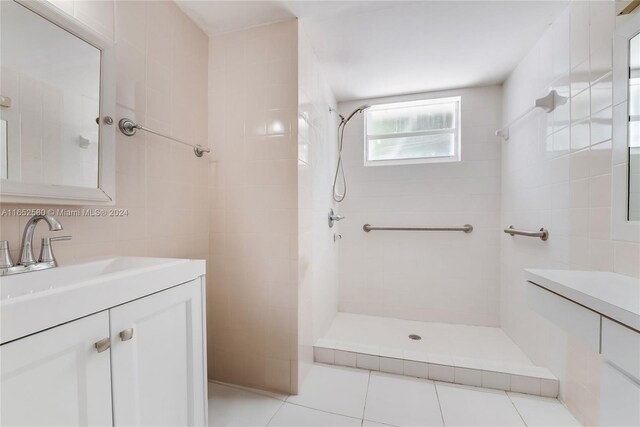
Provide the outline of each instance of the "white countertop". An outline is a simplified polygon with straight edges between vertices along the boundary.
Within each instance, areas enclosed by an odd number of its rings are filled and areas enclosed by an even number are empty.
[[[603,315],[639,331],[640,331],[640,279],[609,272],[533,269],[525,269],[525,276],[528,281],[560,295]]]
[[[82,264],[63,266],[45,270],[0,277],[0,344],[116,306],[189,281],[205,275],[205,260],[133,257],[115,257]]]

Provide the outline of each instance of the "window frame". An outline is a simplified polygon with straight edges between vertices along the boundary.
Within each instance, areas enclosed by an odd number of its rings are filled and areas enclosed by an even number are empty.
[[[406,101],[400,101],[374,105],[368,109],[364,111],[364,166],[390,166],[433,163],[458,162],[461,161],[461,108],[462,96],[450,96],[446,97],[430,98]],[[389,109],[395,107],[427,106],[428,105],[447,104],[449,103],[455,103],[454,114],[454,125],[453,129],[454,141],[454,154],[451,156],[442,156],[411,158],[402,158],[379,160],[369,160],[369,141],[372,139],[385,139],[405,137],[446,134],[451,134],[451,129],[400,133],[376,135],[370,137],[367,131],[368,112],[372,111]]]

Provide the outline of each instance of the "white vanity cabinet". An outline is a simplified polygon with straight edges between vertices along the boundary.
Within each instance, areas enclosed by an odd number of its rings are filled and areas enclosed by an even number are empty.
[[[114,426],[183,426],[206,425],[206,392],[203,330],[202,292],[199,279],[192,282],[110,309],[112,346],[111,350]]]
[[[206,426],[206,378],[203,305],[203,278],[197,278],[188,282],[28,336],[0,345],[1,383],[1,405],[0,425],[7,426]],[[102,340],[103,345],[99,350],[95,344]]]
[[[2,345],[0,351],[1,390],[0,395],[0,426],[112,426],[111,384],[110,373],[110,354],[108,350],[98,353],[94,343],[109,336],[109,313],[105,311]]]
[[[536,311],[560,327],[573,337],[578,338],[595,352],[601,354],[600,385],[600,426],[640,426],[640,281],[614,273],[582,271],[538,270],[526,270],[527,280],[531,285],[527,289],[529,303]]]
[[[601,425],[622,426],[640,426],[640,333],[627,327],[603,317],[601,333],[601,352],[603,358],[601,376],[600,411]]]
[[[640,384],[632,378],[625,375],[614,366],[603,360],[601,371],[600,402],[600,426],[632,427],[636,427],[640,425]]]

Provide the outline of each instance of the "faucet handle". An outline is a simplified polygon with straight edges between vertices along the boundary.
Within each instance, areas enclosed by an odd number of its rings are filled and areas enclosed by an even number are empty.
[[[9,250],[9,244],[7,240],[0,240],[0,268],[7,268],[15,266]]]
[[[54,237],[47,237],[43,238],[43,242],[44,242],[46,238],[49,242],[54,241],[71,240],[72,238],[72,236],[68,235],[64,236]]]
[[[57,267],[57,262],[53,253],[51,243],[52,241],[71,240],[73,236],[60,236],[58,237],[43,237],[42,240],[41,250],[39,258],[39,262],[43,263],[52,262]]]

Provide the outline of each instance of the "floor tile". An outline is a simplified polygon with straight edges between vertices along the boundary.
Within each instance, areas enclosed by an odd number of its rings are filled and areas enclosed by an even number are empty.
[[[311,369],[301,387],[300,392],[297,396],[292,396],[287,399],[288,402],[320,410],[361,419],[363,414],[369,378],[369,372],[364,370],[341,367],[332,367],[316,364]]]
[[[505,392],[471,387],[451,385],[436,382],[436,386],[445,425],[449,427],[458,426],[489,426],[493,427],[502,426],[524,426],[523,421]]]
[[[283,402],[268,396],[215,383],[209,383],[208,387],[209,401],[208,399],[209,421],[209,427],[243,426],[252,427],[257,426],[262,427],[266,426],[269,421],[283,404]]]
[[[388,424],[384,424],[366,420],[363,420],[363,422],[362,427],[399,427]]]
[[[284,403],[280,409],[267,426],[272,427],[325,427],[329,426],[336,427],[361,427],[361,419],[342,416],[296,405],[288,403]]]
[[[410,378],[381,373],[372,373],[370,379],[366,402],[364,419],[399,426],[442,426],[443,424],[434,382],[416,378]]]
[[[556,399],[515,393],[507,393],[526,424],[530,427],[540,427],[544,426],[548,427],[555,426],[559,427],[580,426],[580,424],[563,404]]]

